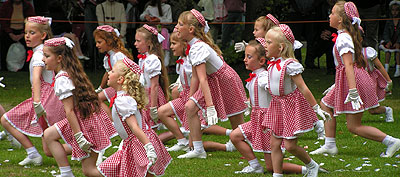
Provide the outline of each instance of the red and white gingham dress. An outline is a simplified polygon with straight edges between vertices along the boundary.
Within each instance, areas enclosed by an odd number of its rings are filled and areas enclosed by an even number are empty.
[[[278,138],[292,139],[296,138],[303,133],[310,131],[314,128],[314,125],[318,120],[317,116],[305,98],[300,91],[296,88],[289,94],[285,95],[284,82],[286,75],[286,66],[291,63],[296,61],[292,59],[287,59],[285,60],[281,58],[281,62],[279,63],[282,67],[280,71],[275,67],[279,64],[274,65],[268,69],[269,77],[269,91],[272,97],[268,114],[264,118],[262,125],[264,129],[271,130],[274,136]],[[279,84],[279,95],[274,95],[271,89],[271,84]],[[280,80],[272,80],[274,79],[273,75],[280,75]],[[290,80],[292,85],[294,84],[292,80]]]
[[[113,118],[120,118],[124,131],[128,134],[127,138],[123,140],[123,145],[122,149],[116,152],[104,161],[98,166],[99,171],[105,176],[146,176],[147,172],[151,173],[158,176],[164,174],[165,170],[171,161],[172,159],[159,139],[156,133],[147,125],[137,109],[135,100],[123,91],[119,91],[115,100],[112,110]],[[144,146],[138,139],[131,130],[129,126],[124,120],[132,115],[134,115],[139,125],[150,140],[156,150],[157,160],[152,166],[148,160]]]
[[[84,119],[76,107],[74,111],[83,134],[88,141],[93,144],[91,150],[98,153],[106,149],[112,145],[110,139],[111,138],[116,135],[116,131],[113,126],[111,121],[108,116],[106,112],[100,107],[99,112],[95,112],[90,116]],[[77,160],[79,161],[86,158],[91,155],[82,150],[77,143],[67,118],[64,119],[54,124],[58,132],[62,138],[72,149],[71,160]],[[55,87],[54,87],[56,95],[61,99],[64,99],[68,97],[62,98],[59,96],[72,91],[74,87],[67,73],[61,70],[55,77]]]
[[[376,50],[371,47],[366,47],[368,48],[363,48],[363,52],[364,58],[367,62],[368,63],[367,70],[371,77],[373,82],[376,87],[376,93],[378,98],[378,102],[380,102],[384,100],[386,95],[386,91],[385,90],[387,83],[387,81],[379,70],[375,68],[375,66],[373,62],[376,58],[377,60],[377,54]]]
[[[201,61],[190,61],[192,57],[198,59],[196,58],[200,58],[195,55],[201,55],[206,52],[216,54],[212,48],[202,41],[197,39],[198,38],[193,38],[191,42],[192,42],[192,47],[189,51],[188,59],[192,65],[196,66],[200,64],[205,63],[207,67],[211,65],[206,64],[212,60],[222,60],[223,64],[217,71],[207,75],[208,85],[209,85],[213,103],[217,112],[218,118],[222,121],[227,121],[229,117],[243,113],[247,107],[245,103],[247,99],[243,84],[238,74],[227,64],[223,60],[220,56],[210,54],[208,59],[205,58]],[[194,101],[200,109],[202,111],[205,113],[206,107],[204,96],[200,88],[189,98]],[[206,51],[194,51],[195,45],[200,45],[200,47],[195,46],[201,50],[208,50]]]
[[[150,92],[151,94],[151,88],[146,88],[146,92],[148,96],[149,103],[147,105],[145,110],[141,110],[142,116],[146,121],[151,128],[155,128],[159,126],[161,122],[159,119],[158,122],[154,122],[152,119],[150,115],[151,99]],[[165,95],[160,85],[158,88],[158,101],[157,108],[167,103],[167,101],[165,97]]]
[[[251,80],[248,84],[248,90],[254,94],[254,103],[252,103],[251,120],[243,124],[239,125],[239,128],[242,133],[244,137],[250,144],[254,152],[272,153],[271,152],[270,139],[271,135],[270,131],[264,133],[261,125],[264,118],[268,113],[269,110],[268,107],[260,107],[260,102],[263,102],[269,104],[271,97],[269,93],[261,86],[259,86],[259,82],[260,76],[259,76],[261,72],[266,72],[264,68],[260,73],[259,71],[256,77]],[[259,93],[267,95],[268,100],[259,100]]]
[[[32,92],[32,97],[24,101],[4,114],[5,119],[15,128],[22,133],[28,136],[37,137],[41,137],[43,134],[43,130],[57,122],[63,119],[65,115],[64,107],[62,103],[56,96],[53,89],[50,84],[52,81],[54,76],[54,72],[49,70],[43,69],[42,74],[40,78],[41,82],[40,91],[40,101],[42,105],[46,111],[46,121],[43,116],[39,119],[39,123],[32,124],[32,121],[36,120],[36,116],[33,105],[33,89]],[[30,77],[33,78],[33,67],[46,67],[42,60],[43,56],[43,43],[33,49],[34,52],[30,61]]]
[[[327,106],[334,110],[334,116],[338,116],[340,114],[353,114],[363,112],[366,110],[377,107],[379,106],[377,94],[370,94],[372,93],[376,93],[376,87],[372,79],[369,75],[365,68],[359,68],[354,64],[354,71],[356,83],[356,87],[360,97],[364,104],[362,104],[360,110],[354,110],[352,107],[351,102],[344,104],[344,102],[348,94],[349,87],[345,71],[345,67],[339,52],[337,44],[338,42],[342,45],[347,42],[342,38],[347,37],[342,35],[349,35],[349,34],[339,31],[339,35],[334,46],[333,51],[336,66],[335,87],[322,98],[322,102]],[[351,42],[348,46],[353,46],[352,43],[351,37],[348,37]]]

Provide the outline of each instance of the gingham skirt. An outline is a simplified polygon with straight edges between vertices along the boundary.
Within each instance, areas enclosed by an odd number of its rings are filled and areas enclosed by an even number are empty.
[[[151,118],[150,113],[151,98],[150,94],[151,92],[151,88],[146,88],[146,94],[147,92],[149,102],[147,106],[146,104],[146,109],[142,109],[141,112],[142,117],[147,123],[151,128],[155,128],[158,127],[161,122],[159,119],[158,122],[154,122]],[[167,101],[165,97],[165,95],[160,85],[158,88],[158,101],[157,108],[167,103]]]
[[[148,171],[152,174],[158,176],[160,176],[164,174],[166,169],[172,160],[171,156],[170,155],[156,133],[151,129],[147,129],[149,130],[144,130],[144,132],[154,147],[157,155],[157,159],[155,163],[150,167]]]
[[[32,97],[24,101],[4,114],[5,119],[15,128],[20,132],[28,136],[36,137],[40,137],[43,135],[43,131],[42,127],[38,124],[32,124],[32,121],[36,119],[36,116],[33,105],[33,91],[32,93]],[[49,83],[42,81],[41,83],[40,96],[40,100],[43,106],[46,111],[47,115],[46,119],[49,127],[50,126],[66,117],[64,107],[62,103],[56,96],[54,90]]]
[[[217,112],[218,118],[222,121],[227,121],[228,117],[243,113],[247,107],[245,103],[247,99],[243,84],[238,74],[228,65],[225,62],[218,71],[207,76],[208,81],[208,85],[209,85],[213,103]],[[204,96],[200,88],[189,98],[194,101],[200,109],[204,114],[206,111],[206,106]]]
[[[386,79],[384,77],[379,70],[375,69],[370,73],[372,80],[376,86],[376,93],[378,98],[378,102],[380,102],[384,100],[386,95],[386,91],[385,90],[387,83]]]
[[[106,149],[112,145],[110,139],[118,134],[117,133],[110,119],[104,110],[100,109],[99,113],[93,113],[90,117],[83,119],[77,110],[75,110],[75,113],[82,132],[84,136],[89,142],[93,144],[91,150],[98,153]],[[64,141],[72,148],[71,160],[77,160],[79,161],[86,158],[91,155],[82,150],[77,143],[67,118],[65,118],[55,124],[56,129],[61,136]]]
[[[270,103],[269,111],[262,122],[263,130],[272,131],[272,135],[279,138],[292,139],[296,138],[303,133],[310,131],[314,128],[314,125],[318,120],[316,113],[312,109],[310,105],[297,88],[296,90],[289,94],[284,96],[280,96],[272,95],[272,99]]]
[[[376,92],[376,85],[373,80],[365,69],[354,66],[354,71],[356,83],[356,87],[360,97],[363,102],[359,110],[354,110],[352,107],[351,102],[344,104],[344,102],[348,94],[349,89],[344,65],[340,65],[336,67],[335,86],[331,91],[327,93],[325,97],[322,98],[322,102],[327,106],[334,110],[334,116],[338,116],[340,114],[347,114],[345,113],[353,114],[363,112],[366,110],[377,107],[379,106],[378,99]]]
[[[268,113],[269,109],[267,108],[253,107],[251,113],[251,120],[243,124],[239,125],[240,130],[242,133],[244,137],[250,144],[254,152],[272,153],[271,152],[271,148],[270,144],[271,132],[269,131],[265,133],[263,131],[262,124],[262,120],[263,122],[264,118]]]

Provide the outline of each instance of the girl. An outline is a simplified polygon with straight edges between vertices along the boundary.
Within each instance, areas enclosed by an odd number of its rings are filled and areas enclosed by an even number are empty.
[[[188,119],[191,137],[193,140],[194,150],[182,155],[177,158],[206,158],[206,154],[201,139],[201,127],[198,111],[201,110],[205,116],[207,122],[210,126],[217,123],[218,119],[225,120],[229,117],[232,128],[236,128],[240,124],[244,122],[242,113],[248,108],[245,103],[246,99],[246,94],[239,76],[230,66],[226,64],[222,58],[222,53],[218,46],[214,44],[212,39],[207,32],[209,28],[202,14],[193,8],[191,11],[186,11],[181,14],[176,27],[178,32],[178,37],[188,42],[189,51],[187,57],[188,61],[192,66],[192,76],[189,95],[190,99],[185,105],[185,111]]]
[[[161,48],[161,42],[165,39],[162,35],[158,33],[157,29],[146,24],[142,27],[137,29],[135,36],[135,46],[140,54],[138,55],[139,61],[139,65],[143,72],[142,75],[143,76],[142,83],[146,89],[147,93],[149,97],[149,103],[146,108],[147,109],[142,110],[142,115],[144,119],[152,128],[156,128],[159,126],[157,108],[162,105],[166,104],[169,97],[168,90],[168,80],[167,71],[161,59],[163,58],[163,52]]]
[[[67,157],[66,153],[59,141],[62,138],[72,149],[71,160],[82,160],[82,167],[83,173],[87,176],[95,176],[99,173],[96,167],[96,160],[99,152],[111,146],[110,138],[116,134],[111,121],[104,110],[100,106],[97,94],[95,92],[93,87],[84,71],[82,66],[73,51],[73,42],[69,39],[64,37],[50,39],[45,41],[43,50],[44,54],[44,61],[46,65],[46,69],[55,71],[57,74],[53,83],[54,87],[55,93],[64,106],[66,116],[67,117],[45,130],[44,135],[45,142],[60,168],[61,176],[73,176]]]
[[[112,111],[114,125],[123,141],[122,149],[115,153],[98,166],[100,173],[105,176],[144,176],[149,173],[159,176],[164,174],[165,170],[172,159],[157,135],[145,122],[142,118],[139,110],[145,108],[147,103],[147,96],[144,88],[139,81],[141,70],[132,60],[124,58],[123,60],[117,61],[113,68],[108,74],[108,85],[117,91],[117,95],[111,99]],[[141,158],[147,156],[147,159]]]
[[[305,83],[301,75],[304,69],[302,65],[295,59],[293,50],[294,38],[292,31],[287,25],[282,24],[269,30],[265,36],[267,57],[270,58],[268,69],[268,81],[267,86],[272,97],[268,111],[265,116],[262,125],[272,134],[271,139],[271,156],[274,176],[282,176],[282,171],[283,156],[281,148],[282,140],[284,143],[286,150],[297,157],[306,164],[307,172],[307,176],[317,176],[318,172],[319,166],[316,162],[312,160],[305,150],[301,147],[297,145],[297,139],[299,135],[312,130],[314,125],[319,120],[314,112],[321,116],[325,121],[325,115],[329,118],[329,114],[321,110],[315,99]]]
[[[334,28],[338,29],[338,34],[333,51],[335,59],[336,69],[335,86],[321,101],[322,109],[330,113],[331,116],[337,116],[340,114],[345,114],[347,122],[347,127],[350,132],[365,138],[380,142],[388,146],[386,153],[381,156],[385,157],[392,157],[394,153],[400,149],[400,140],[384,133],[374,127],[366,126],[362,125],[361,122],[364,111],[379,106],[377,95],[372,93],[376,93],[376,86],[366,70],[365,71],[366,63],[362,56],[361,33],[359,28],[361,21],[356,6],[351,2],[339,1],[334,6],[330,15],[330,26]],[[333,155],[338,153],[335,140],[336,133],[336,118],[331,121],[325,122],[326,134],[325,144],[321,147],[309,154],[318,154],[327,153]]]
[[[51,85],[54,75],[53,71],[45,69],[45,64],[42,60],[43,56],[43,41],[52,37],[52,33],[50,27],[50,23],[48,18],[36,16],[37,17],[28,17],[25,23],[25,40],[27,46],[33,48],[33,52],[28,50],[28,56],[27,61],[29,61],[30,80],[32,87],[32,97],[21,103],[6,113],[1,118],[1,123],[6,130],[20,142],[27,152],[27,157],[17,164],[24,166],[31,164],[38,165],[42,165],[42,157],[37,150],[28,137],[28,136],[37,137],[42,137],[44,130],[50,125],[52,125],[62,119],[65,115],[61,101],[59,101],[55,95]],[[47,156],[51,156],[51,154],[42,138],[43,150]],[[13,139],[14,144],[18,144]]]

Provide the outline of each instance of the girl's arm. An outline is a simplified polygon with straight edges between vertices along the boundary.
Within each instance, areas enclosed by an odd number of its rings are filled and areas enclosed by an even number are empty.
[[[40,101],[41,93],[41,82],[40,78],[42,74],[43,68],[44,67],[35,66],[37,67],[33,67],[32,87],[33,95],[33,102],[39,103],[41,100]]]
[[[73,132],[73,134],[75,134],[79,132],[81,132],[80,126],[77,119],[76,115],[74,111],[73,97],[71,96],[62,100],[62,104],[63,103],[66,115],[66,117],[70,125]]]
[[[196,69],[193,65],[192,70],[192,77],[190,83],[190,90],[189,97],[193,95],[198,89],[199,85],[199,80],[197,74]]]
[[[157,107],[158,103],[158,98],[159,94],[158,96],[159,79],[159,75],[155,76],[150,79],[151,87],[151,91],[150,95],[151,105],[149,106],[153,107]]]
[[[311,106],[313,106],[317,104],[317,103],[314,97],[309,89],[305,83],[301,75],[302,74],[298,74],[294,76],[291,76],[291,78],[297,86],[299,90],[303,95]]]
[[[356,88],[356,84],[354,70],[353,66],[354,64],[352,58],[353,54],[350,52],[343,54],[342,56],[345,68],[346,76],[347,76],[347,80],[349,88],[349,89],[353,89]]]
[[[146,144],[150,142],[150,141],[146,135],[143,131],[138,125],[135,115],[131,115],[131,116],[125,119],[126,122],[132,131],[134,135],[138,138],[141,143],[145,145]]]
[[[390,77],[384,68],[384,67],[380,61],[379,58],[375,58],[373,61],[374,64],[377,69],[379,70],[386,80],[387,81],[389,82],[392,81]]]
[[[210,89],[208,83],[206,71],[206,65],[207,64],[203,63],[196,66],[195,67],[196,73],[199,81],[201,92],[202,90],[205,99],[206,107],[213,106],[213,104]],[[194,73],[193,71],[192,73]]]

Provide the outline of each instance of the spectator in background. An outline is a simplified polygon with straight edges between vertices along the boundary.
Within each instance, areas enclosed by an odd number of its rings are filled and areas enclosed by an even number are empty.
[[[394,18],[387,21],[386,22],[384,30],[383,35],[382,45],[380,45],[380,49],[382,49],[385,53],[385,68],[386,72],[389,72],[389,66],[391,55],[391,53],[395,53],[396,69],[394,76],[395,77],[399,77],[400,75],[400,34],[399,27],[400,29],[400,24],[398,19],[400,11],[400,2],[398,1],[391,1],[389,5],[390,9],[390,18]]]
[[[367,21],[363,19],[374,19],[379,18],[380,14],[380,4],[379,2],[383,0],[368,1],[362,0],[351,0],[354,2],[358,9],[360,17],[363,20],[361,24],[363,28],[364,32],[364,39],[367,46],[371,46],[372,47],[376,50],[378,49],[378,39],[379,21],[375,20],[371,21]]]
[[[97,49],[95,46],[95,40],[94,42],[93,32],[96,28],[98,26],[97,23],[92,23],[88,22],[84,25],[87,42],[87,48],[89,56],[89,58],[92,58],[93,66],[95,67],[97,63],[96,64],[97,60],[96,59],[98,58]],[[96,11],[97,1],[95,0],[77,0],[78,4],[83,8],[84,12],[84,20],[87,21],[97,21]],[[98,62],[103,63],[102,57]],[[101,63],[99,66],[103,67],[102,66]]]
[[[224,0],[224,4],[228,13],[227,18],[223,21],[226,22],[245,22],[245,0]],[[234,44],[233,43],[234,42],[241,41],[242,37],[242,33],[244,29],[244,25],[240,24],[223,24],[222,27],[222,49],[226,48]],[[234,40],[232,43],[232,38]]]
[[[139,4],[139,0],[125,0],[127,1],[126,8],[126,14],[127,22],[136,22],[140,21],[139,15],[140,17]],[[127,25],[126,42],[127,40],[126,48],[131,50],[133,56],[137,56],[138,54],[136,47],[134,46],[136,30],[140,25],[141,24],[132,23],[128,23]]]
[[[0,12],[0,18],[11,19],[9,20],[0,20],[1,26],[1,56],[0,60],[1,60],[0,64],[1,70],[6,71],[6,58],[8,50],[11,44],[18,41],[25,45],[24,34],[24,19],[30,16],[34,16],[35,14],[33,7],[28,1],[24,0],[8,0],[1,5]]]
[[[126,22],[126,18],[125,9],[122,3],[117,2],[114,0],[108,0],[96,6],[96,14],[98,22],[98,25],[109,25],[119,30],[121,41],[122,39],[124,44],[125,42],[125,38],[127,26]]]

